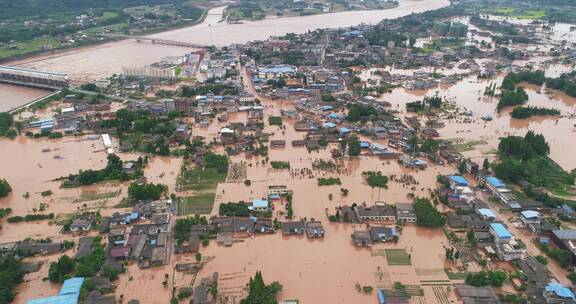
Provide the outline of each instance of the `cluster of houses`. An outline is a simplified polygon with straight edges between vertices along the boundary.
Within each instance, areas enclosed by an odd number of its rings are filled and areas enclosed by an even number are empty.
[[[468,228],[472,230],[479,245],[491,256],[502,260],[509,261],[520,259],[525,257],[526,249],[521,240],[517,239],[499,219],[489,206],[483,201],[476,197],[468,180],[462,176],[457,175],[447,176],[449,184],[449,188],[444,190],[441,194],[446,201],[446,203],[456,211],[449,214],[447,223],[449,227],[455,229]]]
[[[95,128],[102,117],[109,117],[111,108],[110,102],[104,101],[97,103],[91,103],[87,100],[77,100],[75,95],[70,95],[65,97],[65,101],[73,103],[72,106],[60,109],[54,116],[30,121],[23,127],[31,132],[38,129],[38,133],[60,132],[64,134],[76,134],[84,130],[91,130]]]
[[[526,252],[526,245],[511,232],[509,228],[504,224],[484,201],[476,197],[471,185],[467,179],[458,175],[447,176],[448,188],[442,190],[438,193],[454,211],[448,214],[447,226],[451,229],[470,229],[476,241],[477,246],[483,249],[489,258],[506,261],[511,261],[517,265],[523,275],[515,284],[519,287],[525,285],[532,303],[574,303],[576,299],[570,289],[556,282],[550,275],[546,267]],[[513,210],[518,212],[518,219],[516,227],[525,229],[532,233],[540,243],[569,251],[576,262],[576,231],[559,229],[543,216],[542,210],[520,207]],[[505,183],[495,177],[487,176],[479,180],[485,187],[492,197],[506,206],[510,206],[512,190],[507,187]],[[466,287],[464,291],[467,295],[472,289]]]

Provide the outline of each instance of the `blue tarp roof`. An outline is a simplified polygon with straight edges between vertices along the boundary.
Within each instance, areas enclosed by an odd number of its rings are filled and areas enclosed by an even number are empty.
[[[266,66],[260,71],[264,72],[269,73],[289,73],[294,72],[294,68],[290,66],[286,65],[268,65],[270,66]]]
[[[453,175],[449,177],[452,181],[458,185],[464,186],[468,186],[469,184],[467,180],[463,177],[458,175]]]
[[[345,115],[340,113],[332,113],[328,115],[329,118],[336,119],[344,119],[345,117]]]
[[[491,224],[490,225],[491,229],[496,233],[499,238],[511,238],[512,236],[512,234],[500,223],[493,223]]]
[[[482,209],[478,209],[478,211],[482,216],[495,218],[496,217],[492,210],[487,208],[480,208]]]
[[[556,294],[558,297],[575,299],[575,297],[573,293],[569,288],[565,287],[558,283],[549,283],[546,287],[546,291],[549,292]]]
[[[84,277],[75,277],[77,278],[73,278],[65,280],[61,289],[59,293],[61,295],[80,293],[80,290],[84,281]]]
[[[325,124],[324,122],[322,126],[325,128],[332,128],[336,127],[336,124],[335,123],[327,122]]]
[[[343,127],[339,129],[340,133],[347,133],[351,132],[351,130],[345,127]]]
[[[486,181],[495,187],[498,188],[502,188],[506,187],[505,183],[501,181],[501,180],[495,177],[488,177]]]
[[[361,149],[362,148],[368,148],[370,147],[370,143],[366,142],[360,142]]]
[[[48,297],[29,300],[28,299],[27,304],[77,304],[81,288],[84,281],[84,277],[78,277],[65,280],[60,290],[59,295],[55,296]]]
[[[77,304],[78,300],[79,294],[71,294],[67,295],[64,295],[54,296],[29,300],[25,303],[30,304]]]
[[[257,208],[267,208],[268,206],[268,201],[266,200],[258,199],[254,199],[252,203],[252,207]]]
[[[270,197],[268,198],[273,199],[280,199],[280,195],[276,194],[272,194],[268,196]]]
[[[379,303],[381,304],[385,304],[386,302],[386,298],[383,290],[382,289],[378,289],[378,295]]]

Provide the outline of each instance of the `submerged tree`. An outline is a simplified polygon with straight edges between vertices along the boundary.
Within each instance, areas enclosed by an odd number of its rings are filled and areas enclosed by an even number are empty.
[[[240,301],[240,304],[277,304],[276,296],[282,289],[282,285],[278,282],[274,282],[269,285],[265,285],[262,275],[260,271],[258,271],[253,278],[251,278],[248,285],[249,289],[249,292],[248,296]]]

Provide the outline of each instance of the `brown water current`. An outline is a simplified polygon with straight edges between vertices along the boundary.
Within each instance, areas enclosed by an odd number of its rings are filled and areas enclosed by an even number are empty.
[[[360,11],[354,11],[320,15],[299,17],[275,18],[251,22],[247,21],[242,24],[229,24],[218,20],[225,7],[220,7],[211,9],[208,17],[200,24],[193,26],[151,35],[150,37],[209,45],[222,46],[254,40],[263,40],[275,35],[283,35],[287,33],[300,33],[321,28],[330,28],[345,27],[367,23],[374,24],[385,18],[395,18],[410,14],[439,8],[449,4],[448,0],[429,0],[425,1],[409,0],[401,0],[398,7],[386,10]],[[122,66],[140,66],[158,62],[163,56],[182,55],[191,50],[185,48],[139,43],[134,40],[126,40],[101,45],[71,50],[59,53],[40,56],[8,63],[8,65],[14,65],[51,71],[68,73],[74,81],[87,81],[109,76],[114,73],[120,73]]]
[[[6,84],[0,83],[0,112],[5,112],[33,101],[39,98],[49,95],[50,91],[39,89],[24,87],[17,86]]]

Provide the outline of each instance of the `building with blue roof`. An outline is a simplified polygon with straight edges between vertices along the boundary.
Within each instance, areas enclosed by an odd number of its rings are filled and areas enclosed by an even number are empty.
[[[377,295],[378,293],[378,299],[380,304],[386,304],[386,297],[384,291],[382,289],[378,289]]]
[[[370,144],[369,142],[361,141],[360,143],[360,147],[363,149],[367,149],[370,148]]]
[[[325,122],[327,123],[323,123],[322,127],[325,128],[329,128],[327,129],[334,128],[336,127],[336,124],[331,122]]]
[[[506,228],[503,224],[499,223],[491,223],[490,226],[490,232],[494,237],[496,242],[508,242],[512,239],[512,235]]]
[[[528,210],[520,212],[520,219],[527,227],[540,225],[541,221],[541,215],[539,212],[531,210]]]
[[[476,211],[486,220],[492,220],[496,218],[496,216],[492,210],[488,208],[481,208]]]
[[[546,297],[548,303],[565,303],[562,301],[557,300],[567,300],[576,301],[576,298],[573,292],[568,288],[558,283],[550,282],[545,288],[544,293],[544,297]]]
[[[84,278],[80,277],[77,277],[65,280],[60,290],[58,295],[54,296],[28,300],[26,303],[29,304],[77,304],[78,302],[81,288],[84,282]]]
[[[492,192],[496,193],[503,189],[506,189],[506,184],[498,178],[490,176],[492,177],[487,177],[486,180],[487,187],[492,190]]]
[[[81,288],[84,281],[84,277],[76,277],[74,278],[68,279],[64,281],[63,285],[60,290],[59,295],[75,294],[79,294]]]
[[[258,67],[258,77],[261,79],[270,79],[284,77],[290,77],[295,75],[295,71],[294,67],[288,65],[282,64],[276,65],[270,65],[262,67]]]
[[[450,186],[453,190],[454,189],[457,187],[467,187],[469,186],[469,182],[462,176],[456,175],[452,175],[448,177],[450,178],[449,179]]]
[[[343,127],[339,129],[340,134],[343,135],[349,134],[351,131],[351,130],[345,127]]]
[[[262,199],[254,199],[252,202],[252,204],[251,209],[254,211],[264,211],[268,210],[269,206],[268,200]]]
[[[60,295],[48,297],[29,300],[25,303],[30,304],[77,304],[78,302],[79,294],[69,294],[67,295]]]
[[[347,117],[344,114],[340,113],[332,113],[328,115],[328,118],[340,121],[345,119]]]

